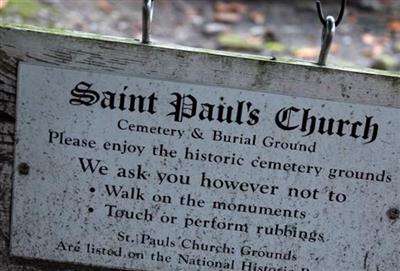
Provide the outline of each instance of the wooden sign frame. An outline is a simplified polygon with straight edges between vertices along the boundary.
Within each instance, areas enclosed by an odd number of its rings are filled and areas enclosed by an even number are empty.
[[[16,104],[17,68],[20,61],[36,64],[49,64],[65,68],[85,71],[115,73],[122,75],[132,75],[149,78],[260,91],[267,89],[271,93],[341,102],[357,103],[400,108],[400,74],[370,70],[361,70],[337,67],[321,67],[314,64],[297,61],[274,60],[267,57],[158,44],[145,45],[135,40],[68,31],[43,29],[34,27],[0,25],[0,269],[13,271],[29,268],[33,270],[93,270],[93,268],[82,267],[69,264],[49,263],[44,261],[28,260],[10,257],[10,232],[14,147],[15,139],[14,135],[15,127]]]

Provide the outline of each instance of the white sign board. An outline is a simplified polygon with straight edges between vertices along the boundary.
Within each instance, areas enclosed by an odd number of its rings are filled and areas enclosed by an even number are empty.
[[[64,69],[20,63],[18,77],[15,171],[13,199],[11,253],[16,256],[128,269],[156,270],[333,271],[374,269],[379,263],[380,270],[396,270],[400,265],[400,223],[387,217],[388,209],[399,207],[400,109],[343,103],[194,84]]]

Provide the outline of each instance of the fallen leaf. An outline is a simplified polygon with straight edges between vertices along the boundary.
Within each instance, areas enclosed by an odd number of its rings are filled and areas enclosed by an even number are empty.
[[[190,6],[186,6],[184,9],[184,14],[188,17],[190,18],[194,16],[198,16],[198,11],[194,8]]]
[[[219,35],[218,40],[218,44],[220,49],[228,49],[238,51],[249,51],[258,52],[263,50],[263,40],[261,37],[247,36],[243,36],[235,34],[224,33]]]
[[[264,48],[269,51],[278,53],[283,52],[287,50],[287,48],[284,44],[280,42],[276,42],[272,41],[273,42],[267,42],[264,44]]]
[[[390,31],[392,32],[396,32],[396,33],[400,32],[400,20],[391,20],[388,24],[387,26]]]
[[[355,24],[358,23],[359,19],[358,15],[354,14],[352,14],[347,17],[347,21],[351,23],[351,24]]]
[[[249,14],[251,20],[256,24],[264,24],[266,20],[265,15],[263,13],[255,11],[254,11]]]
[[[366,33],[362,35],[362,40],[364,44],[371,46],[379,45],[383,45],[383,46],[387,44],[390,40],[388,37],[384,36],[375,36],[371,34],[367,33]]]
[[[226,3],[221,1],[217,1],[215,4],[214,8],[216,12],[223,13],[227,12],[230,13],[236,13],[245,14],[247,11],[247,6],[244,4],[237,2]]]
[[[237,13],[227,12],[219,12],[214,14],[214,21],[218,22],[229,23],[231,24],[239,21],[243,18],[242,17],[241,15]]]
[[[305,48],[301,48],[297,49],[293,52],[294,56],[298,58],[309,59],[313,59],[319,56],[320,50],[320,48],[316,47],[303,47]]]
[[[362,36],[362,40],[364,44],[368,45],[372,45],[376,43],[377,39],[375,36],[369,33],[364,33]]]
[[[338,52],[340,47],[339,44],[336,43],[332,43],[330,49],[330,53],[333,54],[339,53]]]
[[[379,57],[383,54],[384,50],[384,46],[377,44],[374,45],[364,50],[363,53],[366,57],[373,58],[375,58],[374,59]]]
[[[98,0],[97,3],[97,7],[102,11],[108,13],[112,12],[113,8],[112,4],[107,0]]]
[[[247,43],[254,46],[254,47],[258,47],[262,45],[263,43],[263,39],[261,37],[253,36],[247,36],[245,39]]]
[[[295,50],[293,53],[294,56],[298,58],[307,59],[313,59],[318,58],[320,53],[321,49],[320,47],[303,47],[305,48],[300,48]],[[336,43],[332,43],[329,52],[329,54],[334,54],[338,53],[339,49],[339,45]]]
[[[4,9],[7,5],[9,1],[10,0],[0,0],[0,10]]]

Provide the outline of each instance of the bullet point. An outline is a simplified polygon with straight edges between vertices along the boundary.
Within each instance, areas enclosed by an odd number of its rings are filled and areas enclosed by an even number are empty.
[[[94,210],[92,207],[89,207],[88,210],[91,214]]]
[[[95,192],[95,188],[92,187],[88,190],[93,193]]]

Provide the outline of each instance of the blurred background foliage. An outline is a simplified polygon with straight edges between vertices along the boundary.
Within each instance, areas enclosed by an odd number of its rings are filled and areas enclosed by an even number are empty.
[[[196,47],[254,53],[282,58],[292,58],[313,61],[317,60],[319,52],[322,26],[317,16],[314,0],[155,0],[154,20],[152,26],[152,40],[165,43],[171,43]],[[352,67],[367,67],[400,72],[400,0],[349,0],[344,21],[338,28],[327,63]],[[53,27],[126,37],[141,38],[141,20],[142,0],[0,0],[0,23],[9,23],[28,24],[45,27]],[[341,0],[321,0],[326,15],[338,16]]]

